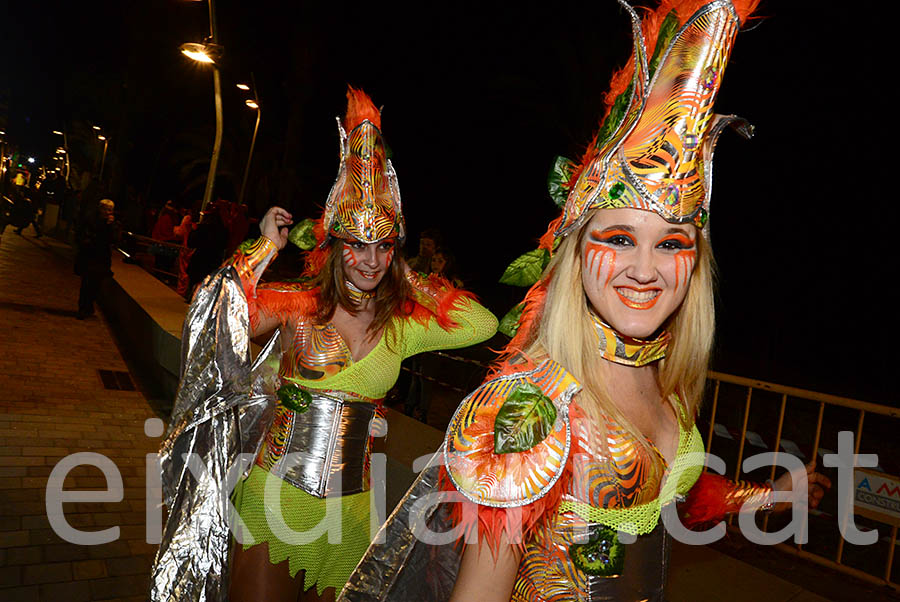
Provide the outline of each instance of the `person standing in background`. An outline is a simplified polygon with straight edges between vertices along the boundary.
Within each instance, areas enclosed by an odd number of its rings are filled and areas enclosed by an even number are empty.
[[[443,239],[441,232],[433,227],[425,230],[420,234],[419,241],[419,250],[417,255],[409,260],[408,264],[410,268],[417,272],[427,274],[431,271],[431,259],[436,249],[440,247]]]
[[[94,314],[94,303],[98,296],[103,280],[112,275],[111,266],[111,246],[114,240],[114,202],[109,199],[102,199],[95,211],[87,215],[84,226],[80,233],[76,258],[75,273],[81,276],[81,283],[78,306],[77,319],[82,320]]]

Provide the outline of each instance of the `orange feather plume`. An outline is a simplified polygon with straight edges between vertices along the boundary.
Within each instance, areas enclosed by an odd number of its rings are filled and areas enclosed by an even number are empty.
[[[348,86],[347,96],[348,104],[344,122],[345,129],[349,132],[367,119],[378,128],[381,129],[381,115],[378,109],[374,105],[371,99],[366,93],[361,90]]]

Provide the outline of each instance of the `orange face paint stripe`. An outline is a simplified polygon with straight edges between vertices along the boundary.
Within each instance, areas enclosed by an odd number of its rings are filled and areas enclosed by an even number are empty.
[[[608,285],[615,272],[615,267],[617,255],[615,250],[606,246],[589,240],[586,244],[584,257],[585,267],[592,276],[599,280],[601,271],[608,258],[608,272],[605,285]],[[594,267],[596,264],[596,271]]]
[[[349,267],[355,267],[359,262],[357,257],[352,246],[347,243],[343,243],[343,247],[342,254],[345,264]]]
[[[675,290],[677,290],[681,284],[680,267],[684,267],[684,283],[686,287],[693,269],[696,254],[696,250],[692,249],[686,249],[676,253],[675,258]]]

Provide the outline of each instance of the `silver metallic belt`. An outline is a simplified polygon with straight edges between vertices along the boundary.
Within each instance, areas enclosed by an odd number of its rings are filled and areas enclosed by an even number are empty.
[[[311,389],[303,389],[309,395],[299,409],[292,409],[281,403],[276,406],[274,421],[267,434],[265,442],[255,462],[273,474],[308,493],[319,498],[357,493],[369,490],[369,451],[370,430],[374,421],[380,418],[376,413],[376,404],[336,392],[325,393]]]
[[[610,578],[588,575],[589,602],[619,601],[624,602],[661,602],[665,600],[665,588],[669,561],[670,539],[661,520],[652,532],[637,537],[635,542],[630,544],[615,543],[624,548],[624,561],[619,574]]]

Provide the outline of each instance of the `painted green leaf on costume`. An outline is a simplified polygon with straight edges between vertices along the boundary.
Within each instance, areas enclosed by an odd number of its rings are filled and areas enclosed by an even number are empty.
[[[652,57],[648,66],[648,77],[652,79],[658,67],[663,54],[679,30],[679,20],[676,12],[674,9],[668,13],[661,26],[658,34],[656,46]]]
[[[288,383],[281,386],[276,392],[277,396],[283,405],[292,410],[299,413],[304,413],[309,407],[312,400],[312,396],[309,392],[295,384]]]
[[[570,160],[559,155],[555,160],[548,176],[547,184],[550,196],[556,205],[561,208],[564,206],[569,192],[569,182],[576,165]]]
[[[604,577],[614,577],[620,575],[624,567],[625,547],[618,539],[616,530],[602,525],[592,525],[590,529],[589,542],[581,544],[576,543],[569,546],[569,555],[575,566],[588,575]]]
[[[522,383],[516,387],[506,399],[497,414],[494,427],[494,453],[499,454],[527,451],[545,439],[552,431],[557,415],[556,409],[551,399],[545,395],[540,388],[530,383]]]
[[[241,252],[245,254],[249,253],[252,247],[257,241],[259,239],[248,239],[239,244],[238,248]]]
[[[291,243],[306,251],[313,249],[317,242],[313,232],[314,220],[307,218],[294,226],[289,232],[288,239]]]
[[[544,249],[535,249],[524,254],[513,261],[506,269],[499,281],[501,283],[516,286],[529,287],[539,280],[542,272],[550,260],[550,255],[548,251]]]
[[[524,302],[513,307],[510,311],[506,313],[500,321],[498,328],[498,331],[510,337],[514,337],[518,331],[520,318],[524,309]]]

